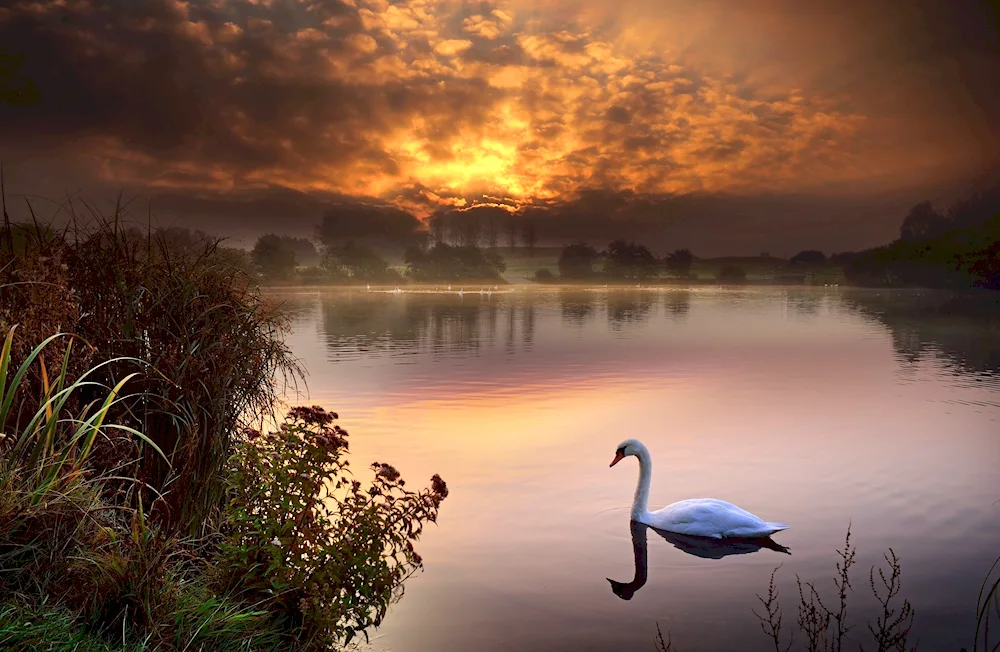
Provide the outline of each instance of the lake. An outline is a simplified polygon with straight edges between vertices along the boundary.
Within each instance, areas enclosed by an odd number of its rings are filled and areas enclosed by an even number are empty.
[[[359,290],[283,290],[278,295],[294,312],[289,344],[308,370],[308,396],[297,400],[338,411],[350,437],[353,465],[357,470],[376,460],[394,464],[411,486],[424,486],[439,472],[451,489],[436,527],[431,525],[416,547],[425,564],[372,637],[370,649],[415,652],[446,650],[653,650],[657,625],[680,651],[770,649],[753,612],[774,568],[788,628],[797,616],[796,574],[831,597],[836,563],[849,524],[858,551],[849,610],[854,641],[872,649],[865,623],[876,614],[867,572],[891,546],[902,560],[902,594],[913,603],[921,649],[955,651],[971,645],[978,588],[1000,550],[1000,335],[997,322],[940,311],[945,294],[821,288],[571,289],[505,286],[491,294],[406,291],[398,294]],[[684,498],[715,497],[792,528],[773,536],[791,555],[770,548],[714,551],[637,529],[634,549],[629,514],[638,473],[635,457],[609,468],[618,442],[635,436],[649,447],[654,461],[650,510]],[[634,582],[638,552],[646,557],[647,582]]]

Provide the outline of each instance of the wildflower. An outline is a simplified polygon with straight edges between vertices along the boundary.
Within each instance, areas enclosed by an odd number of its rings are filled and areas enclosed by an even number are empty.
[[[436,473],[431,479],[432,491],[442,498],[446,498],[449,492],[445,481]]]
[[[380,469],[377,471],[377,475],[387,481],[390,482],[394,481],[400,478],[401,473],[389,464],[382,464]]]
[[[272,545],[279,546],[281,543],[278,537],[276,535],[270,542]]]
[[[338,418],[336,413],[328,413],[320,406],[315,406],[307,407],[302,406],[293,408],[288,412],[288,418],[294,420],[303,422],[307,425],[318,426],[325,426],[331,423],[334,419]]]

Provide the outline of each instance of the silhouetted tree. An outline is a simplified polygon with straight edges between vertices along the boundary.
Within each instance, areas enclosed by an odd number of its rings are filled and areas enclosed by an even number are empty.
[[[686,277],[690,274],[690,270],[694,260],[693,254],[687,249],[678,249],[666,255],[665,264],[668,271],[677,276]]]
[[[388,263],[371,248],[365,245],[351,242],[333,247],[327,247],[324,254],[323,265],[334,277],[349,278],[361,281],[382,281],[397,280],[398,276],[389,267]]]
[[[815,250],[804,250],[793,256],[789,261],[791,265],[821,265],[826,263],[826,257],[821,251]]]
[[[430,235],[432,240],[432,244],[447,244],[446,237],[446,226],[444,217],[441,215],[433,215],[428,220],[428,226]]]
[[[641,280],[657,277],[657,259],[645,246],[628,243],[623,240],[616,240],[609,243],[605,256],[605,272],[608,277],[620,279]]]
[[[296,263],[295,253],[283,245],[280,237],[274,234],[265,234],[258,238],[251,254],[254,265],[264,276],[270,279],[280,279],[287,278],[294,271]]]
[[[598,257],[598,252],[592,247],[583,243],[565,246],[560,254],[558,261],[558,267],[561,276],[568,279],[584,279],[593,275],[593,263]]]
[[[914,206],[903,221],[900,230],[900,239],[905,240],[917,240],[931,237],[941,234],[947,227],[947,219],[935,210],[930,201],[924,201]]]
[[[484,228],[486,245],[489,249],[494,250],[497,248],[499,239],[499,226],[496,217],[492,215],[486,217]]]
[[[465,215],[459,212],[460,218],[458,229],[460,234],[460,245],[463,247],[477,247],[481,238],[482,226],[477,215]]]
[[[507,217],[505,226],[506,230],[508,247],[512,249],[516,247],[518,227],[516,217],[512,214]]]
[[[296,265],[305,266],[310,266],[319,264],[320,260],[319,254],[313,242],[306,238],[287,236],[280,236],[282,246],[291,251],[295,254]]]
[[[529,256],[533,257],[534,253],[534,249],[537,242],[537,234],[534,220],[529,219],[524,222],[522,233],[522,241],[529,252]]]
[[[927,287],[932,288],[957,288],[980,287],[1000,289],[996,274],[998,247],[1000,240],[1000,185],[955,203],[948,213],[953,219],[942,218],[925,202],[912,209],[904,221],[901,231],[903,237],[887,245],[862,252],[845,269],[845,274],[852,283],[862,285]]]
[[[396,249],[401,251],[410,245],[421,242],[426,236],[422,222],[410,213],[394,207],[376,206],[357,204],[345,204],[331,207],[325,212],[317,228],[316,237],[325,248],[334,247],[353,242],[371,247]]]
[[[416,281],[446,281],[499,279],[507,267],[501,256],[494,251],[487,251],[474,247],[454,247],[439,243],[425,252],[415,247],[407,250],[404,260],[408,266],[408,275]]]
[[[718,272],[717,279],[721,281],[732,282],[741,282],[746,280],[746,272],[740,267],[732,265],[726,265]]]

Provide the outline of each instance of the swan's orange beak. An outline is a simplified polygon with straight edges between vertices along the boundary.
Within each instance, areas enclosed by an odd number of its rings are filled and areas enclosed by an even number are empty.
[[[611,463],[610,462],[609,468],[614,466],[615,465],[625,457],[623,453],[620,451],[618,451],[615,457]]]

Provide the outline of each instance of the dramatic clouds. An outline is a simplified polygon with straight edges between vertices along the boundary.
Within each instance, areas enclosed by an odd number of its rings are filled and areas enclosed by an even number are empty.
[[[201,202],[236,202],[278,191],[298,205],[346,196],[387,203],[424,215],[440,208],[484,203],[514,207],[564,205],[597,190],[639,199],[639,209],[668,195],[876,192],[960,180],[982,169],[996,149],[996,95],[988,89],[996,41],[955,4],[924,0],[920,4],[816,1],[562,0],[17,0],[0,11],[0,45],[26,56],[21,73],[34,81],[41,99],[37,106],[0,108],[0,131],[8,167],[23,163],[25,184],[49,188],[59,181],[96,182]]]

